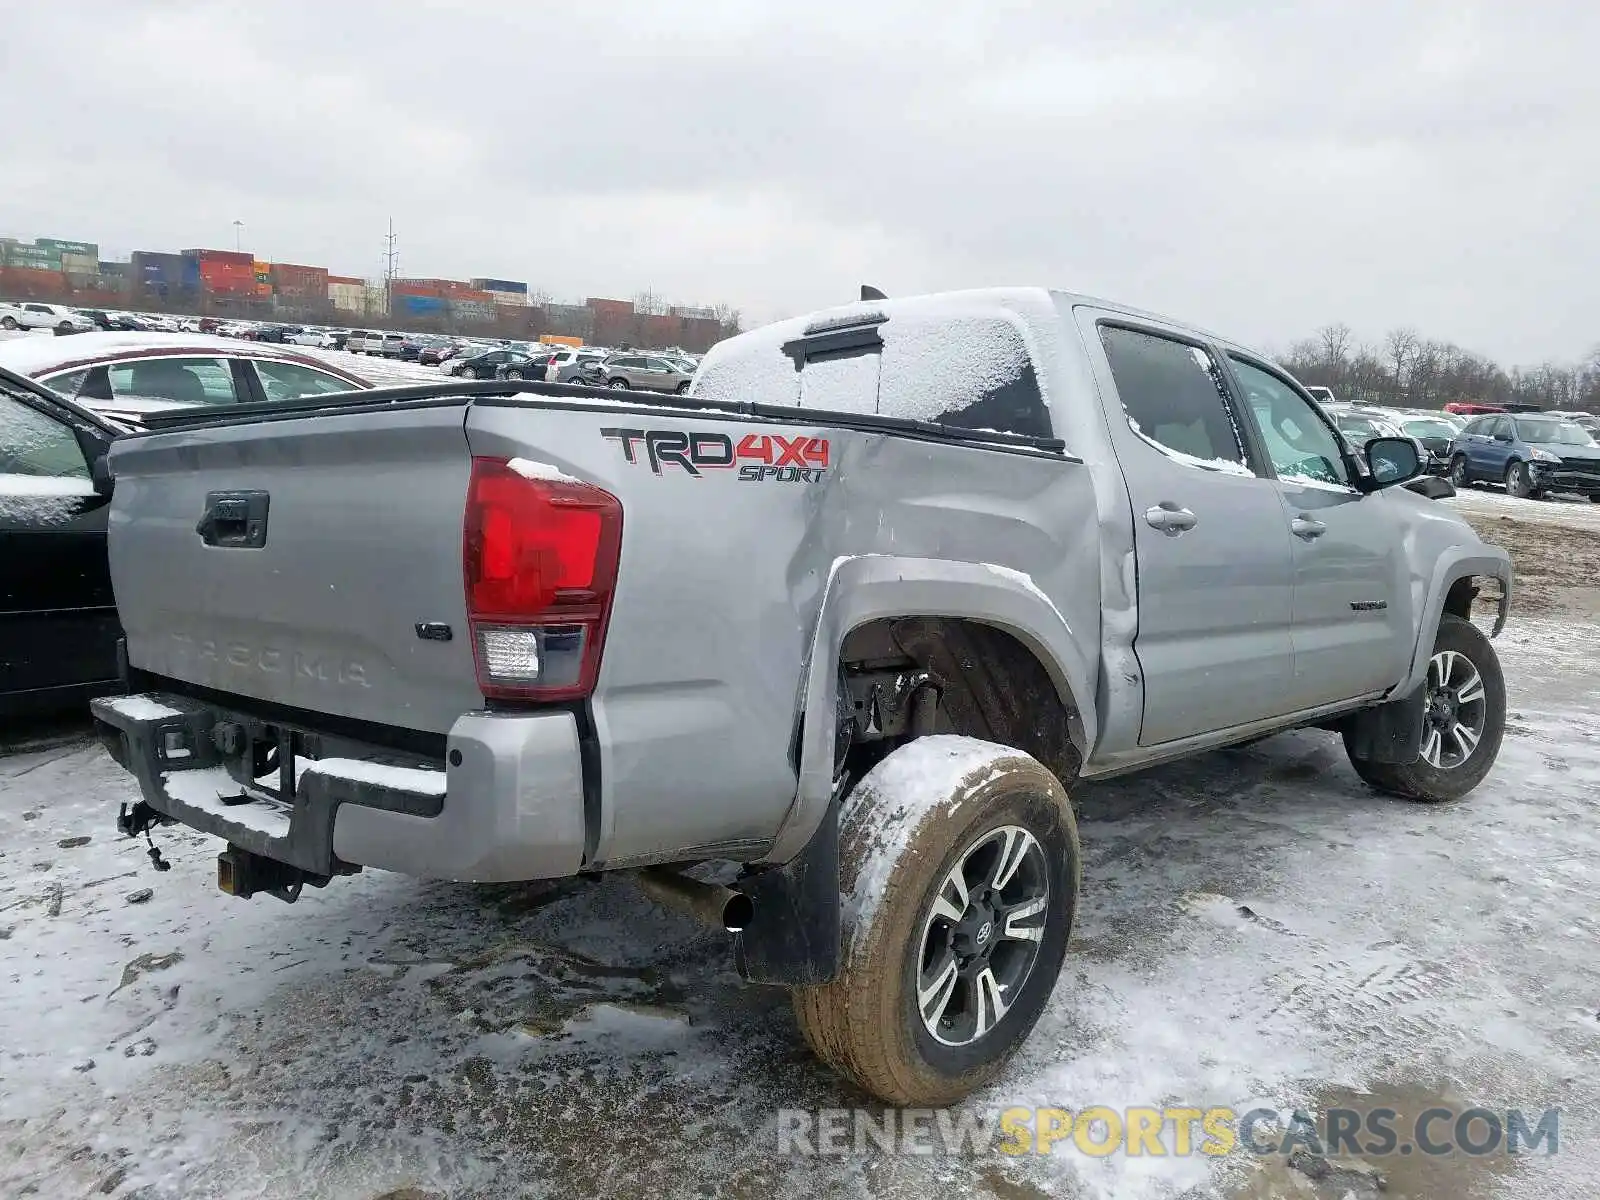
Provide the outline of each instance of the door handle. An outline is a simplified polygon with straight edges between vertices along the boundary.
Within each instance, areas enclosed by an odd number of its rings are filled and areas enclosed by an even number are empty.
[[[1304,516],[1296,516],[1291,523],[1291,530],[1294,535],[1306,541],[1310,541],[1322,535],[1326,530],[1326,524],[1312,518]]]
[[[207,495],[203,514],[196,526],[196,532],[205,544],[216,547],[237,548],[261,548],[265,545],[269,504],[269,493],[258,491],[214,492]]]
[[[1145,511],[1145,520],[1149,526],[1170,536],[1176,536],[1194,527],[1197,522],[1197,517],[1191,510],[1174,506],[1169,502],[1164,502]]]

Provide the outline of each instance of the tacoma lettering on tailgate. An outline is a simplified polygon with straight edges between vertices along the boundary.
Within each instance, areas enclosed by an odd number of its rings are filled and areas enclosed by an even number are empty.
[[[821,481],[830,462],[829,439],[800,435],[792,438],[773,434],[745,434],[737,443],[727,434],[654,429],[603,428],[600,435],[619,444],[628,464],[641,462],[640,448],[654,475],[662,475],[666,467],[677,468],[697,478],[705,472],[737,469],[737,479],[748,482],[774,481],[808,483]]]

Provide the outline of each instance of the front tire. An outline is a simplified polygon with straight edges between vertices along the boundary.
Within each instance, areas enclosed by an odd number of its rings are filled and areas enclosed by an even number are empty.
[[[1534,487],[1528,467],[1525,463],[1513,462],[1506,468],[1505,487],[1508,495],[1524,499],[1539,499],[1542,493]]]
[[[1478,786],[1494,765],[1505,732],[1506,694],[1502,672],[1491,642],[1473,623],[1448,614],[1441,619],[1427,673],[1427,701],[1421,758],[1410,764],[1372,763],[1350,755],[1351,734],[1345,733],[1345,748],[1358,775],[1373,788],[1401,797],[1429,803],[1459,799]]]
[[[937,736],[918,739],[889,754],[846,798],[840,817],[843,938],[840,974],[829,984],[795,989],[794,1004],[800,1029],[819,1058],[886,1104],[945,1107],[994,1079],[1033,1029],[1058,977],[1070,934],[1081,873],[1078,834],[1062,784],[1040,763],[1020,751],[966,737]]]
[[[9,331],[15,331],[20,328],[18,322],[12,316],[7,316],[0,320],[0,326]]]
[[[623,390],[627,390],[631,387],[626,380],[621,378],[615,378],[610,381],[608,385],[611,389]]]
[[[476,380],[479,374],[475,368],[468,366],[462,367],[458,373],[459,377],[466,379]]]
[[[1452,458],[1449,470],[1449,477],[1452,484],[1459,489],[1465,489],[1470,483],[1467,458],[1462,454],[1457,454]]]

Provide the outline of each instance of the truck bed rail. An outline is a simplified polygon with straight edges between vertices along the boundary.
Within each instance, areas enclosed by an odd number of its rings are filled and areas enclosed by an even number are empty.
[[[140,437],[176,430],[299,418],[314,415],[388,407],[409,408],[464,401],[515,402],[526,395],[571,401],[574,408],[647,407],[690,414],[763,420],[794,424],[821,424],[865,431],[1033,450],[1078,462],[1061,439],[893,417],[743,401],[729,402],[694,396],[631,390],[619,396],[616,390],[580,385],[521,380],[485,380],[430,383],[326,394],[289,401],[232,405],[217,409],[185,410],[151,415],[145,419],[146,430],[125,436]]]

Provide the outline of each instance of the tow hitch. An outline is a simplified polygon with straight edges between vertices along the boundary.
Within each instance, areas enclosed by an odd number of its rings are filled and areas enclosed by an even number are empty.
[[[217,875],[219,889],[228,895],[248,899],[259,892],[271,895],[287,903],[295,903],[306,883],[318,888],[324,887],[330,882],[331,876],[313,874],[277,860],[262,856],[231,844],[218,858]]]

